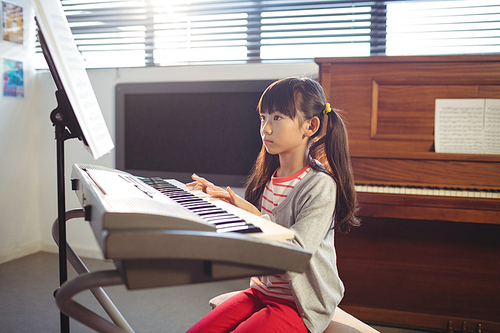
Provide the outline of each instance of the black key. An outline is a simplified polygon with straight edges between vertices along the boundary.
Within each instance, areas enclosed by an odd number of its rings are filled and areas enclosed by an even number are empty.
[[[216,230],[219,232],[229,232],[252,233],[263,232],[260,228],[250,224],[237,216],[226,211],[200,198],[195,195],[184,190],[158,177],[154,177],[152,178],[138,178],[141,180],[162,193],[188,210],[196,214],[209,223],[216,226]]]

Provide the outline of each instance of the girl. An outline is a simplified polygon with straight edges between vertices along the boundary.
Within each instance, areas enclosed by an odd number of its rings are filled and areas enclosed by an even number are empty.
[[[334,244],[334,231],[345,232],[359,223],[354,214],[356,205],[353,177],[348,150],[347,136],[343,122],[335,111],[331,109],[319,84],[312,79],[302,78],[286,78],[273,83],[262,95],[258,107],[261,120],[260,130],[263,146],[248,180],[244,199],[238,196],[228,187],[226,191],[193,174],[194,182],[187,185],[199,189],[258,215],[267,215],[272,221],[294,230],[297,235],[292,243],[314,253],[304,273],[289,272],[283,275],[252,277],[249,288],[228,299],[209,313],[190,329],[188,333],[203,332],[288,332],[323,332],[329,324],[336,308],[343,296],[344,288],[337,271]]]

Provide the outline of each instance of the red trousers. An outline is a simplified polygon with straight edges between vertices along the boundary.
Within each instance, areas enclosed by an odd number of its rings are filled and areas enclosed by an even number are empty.
[[[298,313],[294,302],[266,295],[255,289],[250,288],[235,295],[222,303],[204,317],[185,333],[220,333],[233,332],[241,333],[245,332],[258,333],[276,333],[280,332],[293,333],[307,333],[308,331]]]

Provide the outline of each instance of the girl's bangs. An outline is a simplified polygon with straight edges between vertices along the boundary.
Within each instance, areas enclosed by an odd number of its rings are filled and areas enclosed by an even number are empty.
[[[279,112],[293,119],[296,115],[294,92],[293,86],[287,82],[277,81],[273,85],[269,86],[263,94],[259,103],[258,112],[268,114],[275,112]]]

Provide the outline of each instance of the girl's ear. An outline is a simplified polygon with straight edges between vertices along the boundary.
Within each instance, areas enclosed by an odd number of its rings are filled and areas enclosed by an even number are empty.
[[[318,130],[320,125],[320,121],[318,117],[316,116],[310,119],[305,122],[305,131],[304,136],[307,137],[312,137]]]

